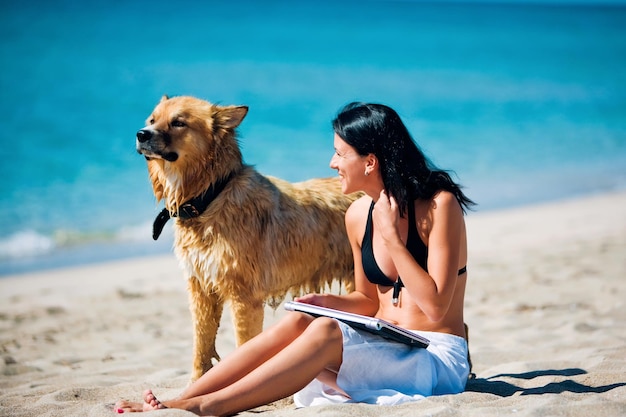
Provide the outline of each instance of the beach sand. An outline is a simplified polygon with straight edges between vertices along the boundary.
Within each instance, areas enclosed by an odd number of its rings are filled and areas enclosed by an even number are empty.
[[[470,346],[476,379],[470,380],[465,393],[428,398],[414,403],[384,407],[359,404],[314,407],[296,410],[289,398],[240,415],[285,416],[582,416],[626,416],[626,193],[614,193],[495,212],[471,213],[467,219],[470,246],[469,279],[466,301],[466,320],[470,327]],[[113,403],[119,399],[140,400],[142,390],[149,387],[162,399],[176,395],[188,384],[191,364],[192,335],[185,283],[173,254],[0,278],[0,416],[111,416]],[[230,316],[226,313],[218,337],[218,350],[224,357],[235,348]],[[163,410],[152,413],[157,416],[188,416],[193,414],[177,410]],[[267,308],[266,325],[276,321],[284,312]]]

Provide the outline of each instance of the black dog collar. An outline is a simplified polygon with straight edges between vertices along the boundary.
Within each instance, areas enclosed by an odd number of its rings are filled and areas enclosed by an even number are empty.
[[[153,240],[157,240],[162,232],[165,225],[171,217],[177,217],[183,220],[185,220],[197,217],[202,214],[221,192],[232,178],[234,174],[233,172],[228,176],[213,184],[201,195],[191,199],[181,205],[176,213],[170,213],[168,209],[164,208],[157,216],[153,224]]]

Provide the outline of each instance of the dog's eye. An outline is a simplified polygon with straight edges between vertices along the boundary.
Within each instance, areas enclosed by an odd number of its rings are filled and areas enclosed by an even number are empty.
[[[155,123],[154,117],[153,119],[152,117],[149,121],[149,124],[152,125]]]
[[[174,127],[184,127],[186,126],[185,123],[179,120],[175,120],[170,124]]]

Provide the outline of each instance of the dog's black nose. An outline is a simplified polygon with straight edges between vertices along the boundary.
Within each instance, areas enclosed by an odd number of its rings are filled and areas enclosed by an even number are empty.
[[[146,142],[151,139],[152,136],[152,132],[148,130],[144,129],[142,129],[138,131],[136,135],[139,142],[143,143]]]

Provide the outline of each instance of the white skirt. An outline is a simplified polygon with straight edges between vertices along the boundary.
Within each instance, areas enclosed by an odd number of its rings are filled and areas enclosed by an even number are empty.
[[[431,340],[427,349],[411,347],[397,342],[392,342],[370,333],[358,331],[339,321],[343,336],[343,356],[336,383],[349,397],[320,382],[316,379],[294,395],[294,401],[297,407],[352,402],[386,405],[391,405],[421,399],[427,396],[459,393],[463,392],[469,374],[468,351],[466,340],[454,335],[434,332],[414,331]]]

